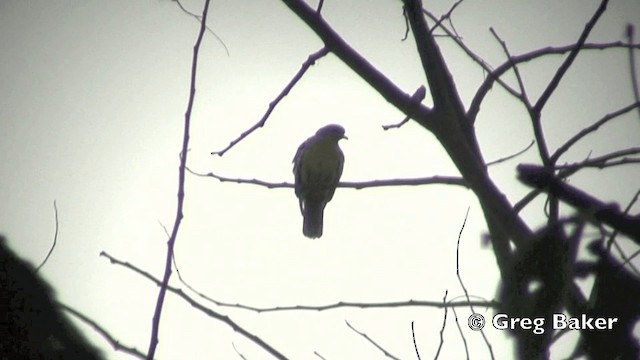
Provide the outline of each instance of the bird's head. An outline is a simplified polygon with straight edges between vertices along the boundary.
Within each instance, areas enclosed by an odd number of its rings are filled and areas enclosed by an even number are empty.
[[[342,126],[335,124],[331,124],[323,127],[319,129],[316,133],[316,135],[326,138],[331,139],[335,139],[335,141],[339,141],[341,139],[349,139],[345,135],[345,130]]]

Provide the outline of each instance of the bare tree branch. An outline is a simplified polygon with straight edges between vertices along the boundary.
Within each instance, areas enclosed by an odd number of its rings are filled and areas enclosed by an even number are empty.
[[[411,324],[412,339],[413,341],[415,352],[418,360],[421,360],[415,336],[414,321],[412,321]]]
[[[515,158],[524,153],[528,150],[534,145],[535,141],[536,140],[532,140],[525,148],[511,155],[495,160],[487,162],[487,167],[501,163],[512,159]]]
[[[356,329],[355,329],[346,319],[345,322],[349,328],[364,338],[378,349],[383,352],[386,357],[391,359],[398,360],[400,360],[399,359],[390,353],[376,342],[372,339],[365,333],[361,332]]]
[[[558,174],[560,178],[565,178],[569,175],[574,173],[583,168],[592,167],[603,169],[603,168],[622,165],[640,163],[640,158],[629,157],[627,156],[640,154],[640,147],[634,147],[613,152],[594,158],[588,158],[585,160],[580,162],[555,166],[554,169],[561,170]]]
[[[640,219],[623,213],[619,209],[617,205],[604,203],[598,199],[577,188],[563,182],[548,171],[541,167],[534,165],[520,165],[517,167],[518,173],[518,178],[525,184],[545,191],[551,193],[561,200],[569,204],[596,221],[605,223],[609,225],[628,236],[640,246]]]
[[[117,259],[103,251],[99,255],[107,258],[113,264],[121,266],[128,269],[152,282],[159,287],[163,287],[168,291],[180,297],[196,309],[211,317],[224,323],[231,327],[234,331],[240,334],[268,352],[270,354],[276,358],[286,360],[287,358],[257,336],[251,333],[233,321],[229,316],[223,315],[215,311],[204,306],[189,296],[180,289],[166,284],[159,280],[149,273],[128,262],[125,262]]]
[[[251,127],[245,131],[238,137],[232,141],[224,148],[222,150],[211,152],[212,155],[222,156],[239,142],[259,128],[263,127],[264,125],[275,108],[284,97],[286,97],[293,88],[311,66],[315,64],[316,61],[328,54],[328,48],[324,47],[313,54],[312,53],[302,65],[301,68],[294,76],[280,93],[269,105],[267,110],[261,119]]]
[[[640,277],[640,272],[636,266],[630,261],[639,254],[640,254],[640,250],[638,250],[631,255],[627,257],[625,253],[618,243],[615,239],[617,235],[618,231],[614,230],[607,241],[607,248],[612,243],[623,261],[621,265],[622,266],[628,265],[631,270],[635,275]],[[640,198],[640,189],[636,191],[636,192],[624,210],[624,214],[628,215],[630,211],[633,206]]]
[[[487,73],[491,75],[493,71],[492,67],[488,64],[479,56],[472,51],[462,40],[455,32],[441,25],[441,27],[445,32],[458,46],[462,50]],[[513,89],[503,80],[499,76],[492,79],[491,84],[495,81],[503,87],[506,91],[514,96],[514,97],[519,98],[518,92]],[[438,20],[434,15],[427,10],[423,9],[423,11],[431,20],[436,21]],[[474,121],[475,117],[468,117],[471,123],[475,122]],[[467,115],[473,114],[471,112],[467,112]]]
[[[451,19],[451,16],[453,12],[463,1],[464,0],[457,0],[451,7],[448,11],[439,18],[431,28],[430,31],[432,34],[438,27],[442,27],[441,24],[444,20]]]
[[[418,105],[411,99],[411,95],[404,92],[389,79],[377,69],[365,58],[345,42],[317,12],[302,0],[282,0],[282,2],[298,16],[311,29],[321,38],[327,48],[349,67],[382,96],[386,100],[402,111],[413,119],[428,119],[431,115],[431,110],[427,107],[423,105]]]
[[[591,31],[600,17],[605,12],[609,0],[602,0],[598,8],[593,16],[587,23],[576,44],[576,47],[570,52],[565,60],[557,70],[555,74],[530,112],[532,115],[534,133],[542,161],[545,166],[551,165],[550,161],[549,152],[543,132],[541,121],[541,114],[542,110],[565,74],[577,56]]]
[[[467,183],[461,177],[441,176],[432,176],[432,177],[397,179],[392,179],[376,180],[361,182],[340,182],[337,187],[345,188],[362,189],[375,187],[392,186],[411,186],[437,184],[446,185],[455,185],[464,187],[468,187]],[[255,179],[248,179],[224,177],[210,172],[205,174],[195,172],[189,169],[186,170],[197,176],[204,177],[210,177],[218,180],[221,182],[232,182],[240,184],[251,184],[265,187],[270,189],[277,188],[293,188],[294,184],[286,182],[271,182]]]
[[[236,303],[221,302],[213,299],[203,294],[199,293],[197,294],[211,302],[219,306],[226,307],[231,307],[248,310],[260,313],[284,311],[298,311],[302,310],[309,311],[323,311],[342,308],[359,308],[363,309],[382,308],[419,307],[446,308],[466,307],[475,306],[489,308],[497,308],[499,304],[495,301],[469,301],[451,302],[444,304],[440,301],[414,300],[391,302],[367,303],[342,301],[335,303],[315,306],[307,305],[280,306],[276,307],[257,307]]]
[[[558,69],[556,73],[534,106],[534,112],[540,112],[552,94],[559,84],[562,78],[570,67],[585,43],[588,36],[600,17],[605,11],[609,0],[602,0],[591,19],[587,22],[583,31],[579,37],[574,48],[570,51],[568,56]]]
[[[457,329],[462,341],[466,356],[466,359],[469,360],[470,358],[468,346],[464,333],[460,325],[460,322],[455,308],[451,308],[454,315],[454,319],[456,324]]]
[[[576,143],[587,135],[599,129],[599,127],[603,125],[609,121],[629,112],[637,108],[640,109],[640,99],[634,103],[624,107],[611,113],[606,114],[606,115],[591,125],[583,129],[576,134],[568,140],[554,152],[550,159],[552,163],[556,163],[560,157],[567,151]]]
[[[456,254],[456,275],[467,300],[470,304],[470,300],[469,294],[465,286],[460,274],[460,265],[459,261],[460,243],[462,234],[465,227],[469,212],[469,207],[466,212],[464,220],[462,225],[460,229],[457,241]],[[495,359],[491,345],[487,338],[482,329],[480,329],[480,332],[490,353],[491,359]],[[475,312],[474,307],[471,304],[469,306],[473,314]],[[464,339],[464,336],[461,332],[461,335]]]
[[[632,158],[626,156],[640,154],[640,148],[630,148],[628,149],[620,150],[594,158],[588,158],[579,162],[554,166],[554,169],[559,170],[557,175],[558,179],[565,179],[579,171],[586,168],[597,168],[602,169],[617,166],[631,164],[636,164],[640,163],[640,158]],[[519,212],[534,199],[544,191],[539,188],[535,188],[514,205],[514,211]]]
[[[108,343],[117,351],[121,351],[128,354],[140,359],[146,359],[147,355],[141,352],[133,347],[122,345],[120,341],[115,338],[107,331],[101,326],[94,321],[83,314],[72,308],[64,304],[57,302],[58,306],[71,314],[80,320],[85,323],[107,340]]]
[[[152,327],[149,348],[147,352],[149,360],[154,358],[159,339],[158,338],[161,316],[167,289],[171,275],[171,270],[174,248],[183,215],[183,208],[185,192],[185,176],[190,134],[191,115],[195,99],[196,87],[196,79],[199,49],[205,32],[207,16],[210,0],[205,0],[200,29],[193,49],[193,53],[191,69],[191,76],[190,93],[186,110],[185,115],[182,144],[180,155],[180,162],[178,172],[178,184],[176,214],[171,235],[167,243],[167,249],[162,284],[159,290],[155,309],[152,321]]]
[[[444,343],[444,332],[446,325],[448,310],[445,306],[443,318],[443,323],[440,332],[440,342],[435,356],[434,359],[438,359],[442,348]],[[443,303],[446,303],[446,299],[448,294],[448,290],[446,290],[443,299]],[[415,344],[415,337],[414,339],[414,346]],[[417,345],[416,347],[416,354],[417,352]],[[412,327],[412,332],[413,330],[413,325]]]
[[[206,30],[215,37],[218,42],[222,45],[228,57],[230,54],[228,48],[225,43],[220,36],[216,33],[208,26],[206,26]],[[177,4],[184,13],[191,16],[197,20],[199,22],[201,22],[202,16],[196,14],[186,9],[183,5],[180,0],[172,0],[177,3]]]
[[[232,341],[232,346],[234,349],[234,350],[239,357],[244,360],[247,360],[247,358],[239,351],[235,345],[234,341],[233,343]]]
[[[430,93],[434,103],[434,110],[443,111],[454,111],[464,109],[451,74],[444,60],[424,18],[422,3],[420,0],[403,0],[404,5],[409,23],[415,39],[417,52],[421,61],[423,71],[428,81]],[[457,115],[455,119],[449,119],[449,121],[454,121],[462,124],[465,122]]]
[[[482,103],[489,90],[492,88],[494,81],[498,81],[500,77],[512,68],[514,64],[518,64],[531,61],[549,55],[561,55],[576,49],[578,45],[577,43],[558,47],[547,47],[539,49],[523,54],[514,56],[509,60],[497,67],[492,71],[490,71],[487,77],[479,87],[474,96],[467,112],[468,119],[473,123],[477,117]],[[581,50],[604,50],[617,48],[626,49],[640,49],[640,44],[629,45],[620,41],[607,43],[592,43],[581,45]]]
[[[523,81],[517,64],[513,63],[512,60],[512,56],[509,51],[505,41],[501,39],[495,30],[491,26],[490,31],[496,39],[503,49],[508,60],[512,62],[512,68],[513,68],[520,90],[519,94],[513,90],[509,92],[515,93],[517,97],[526,107],[529,111],[531,108],[531,104],[528,97],[526,92],[526,88]],[[506,89],[510,90],[510,88]]]
[[[426,89],[424,86],[420,86],[414,93],[411,98],[418,103],[419,103],[425,98],[426,94]],[[383,125],[382,128],[384,131],[394,128],[399,128],[405,124],[410,120],[410,116],[406,116],[402,121],[396,124],[388,125]]]

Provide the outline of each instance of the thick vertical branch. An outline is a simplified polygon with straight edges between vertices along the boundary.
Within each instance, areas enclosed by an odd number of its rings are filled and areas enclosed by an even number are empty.
[[[416,46],[434,98],[434,121],[430,124],[430,128],[445,148],[457,167],[480,201],[493,236],[492,241],[499,265],[503,264],[508,255],[510,239],[518,246],[532,234],[526,225],[513,210],[511,204],[490,179],[478,145],[473,126],[466,116],[466,112],[442,55],[425,21],[420,0],[404,0],[406,13],[416,42]]]
[[[147,359],[153,359],[155,354],[158,342],[158,335],[161,315],[169,281],[171,276],[172,271],[171,267],[175,244],[183,215],[183,207],[185,191],[185,180],[186,166],[188,151],[191,115],[195,98],[196,88],[196,78],[199,49],[206,29],[206,24],[207,16],[210,0],[205,0],[200,29],[196,42],[194,46],[191,73],[191,77],[190,94],[185,115],[183,139],[180,155],[180,160],[178,176],[177,210],[173,228],[169,239],[167,243],[167,250],[165,262],[165,269],[162,282],[162,286],[160,288],[152,321],[152,330],[149,347],[147,354]]]
[[[422,12],[422,1],[404,0],[405,6],[405,13],[409,21],[416,43],[416,48],[431,91],[434,103],[434,110],[444,111],[447,109],[455,110],[464,109],[451,75],[442,56],[433,56],[440,53],[436,43],[427,25]]]

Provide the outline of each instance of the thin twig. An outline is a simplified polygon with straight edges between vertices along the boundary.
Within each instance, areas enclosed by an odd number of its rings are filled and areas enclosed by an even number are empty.
[[[458,1],[454,3],[448,11],[448,12],[442,15],[435,23],[435,24],[431,27],[430,32],[436,31],[435,30],[442,25],[440,24],[445,20],[451,20],[451,16],[454,10],[461,4],[463,0],[458,0]]]
[[[632,272],[633,272],[638,276],[640,276],[640,272],[636,266],[630,261],[639,254],[640,250],[639,250],[627,257],[624,251],[615,239],[618,233],[618,230],[614,229],[613,233],[609,237],[606,243],[607,247],[612,244],[616,249],[622,260],[621,266],[628,265]],[[631,209],[640,197],[640,188],[634,195],[627,205],[623,213],[628,215]]]
[[[286,357],[257,336],[251,333],[233,321],[229,316],[223,315],[201,304],[189,296],[182,290],[167,284],[165,289],[170,292],[178,296],[184,300],[194,308],[209,316],[226,324],[231,327],[234,331],[240,334],[262,348],[277,359],[286,360]],[[129,262],[125,262],[115,258],[107,253],[103,251],[99,255],[107,258],[112,264],[118,265],[130,270],[152,282],[160,288],[166,285],[147,271],[142,270]]]
[[[237,138],[233,140],[224,148],[222,150],[211,152],[212,155],[222,156],[229,150],[249,135],[259,128],[263,127],[266,122],[273,111],[282,99],[288,95],[289,93],[310,67],[318,60],[328,54],[329,50],[325,47],[314,53],[312,53],[302,65],[300,69],[289,82],[275,99],[270,103],[266,112],[265,112],[260,120],[248,129],[241,133]]]
[[[640,100],[636,100],[635,102],[620,109],[613,112],[607,114],[597,121],[591,125],[583,129],[576,134],[559,147],[550,158],[552,163],[556,163],[558,159],[576,143],[587,135],[599,129],[603,125],[609,121],[629,112],[635,109],[640,109]]]
[[[193,48],[193,53],[191,69],[190,92],[185,116],[179,167],[178,172],[178,182],[177,197],[176,214],[171,235],[167,243],[167,249],[162,284],[159,290],[155,309],[152,321],[152,328],[149,343],[149,350],[147,351],[149,359],[153,359],[157,348],[160,323],[166,292],[172,272],[171,270],[174,248],[183,215],[183,209],[185,190],[185,176],[190,133],[191,116],[194,102],[195,102],[198,56],[200,47],[206,28],[206,22],[210,0],[205,0],[202,16],[200,30]]]
[[[461,326],[460,327],[460,322],[455,308],[451,308],[454,315],[454,320],[462,341],[466,356],[466,359],[469,360],[470,358],[468,346],[464,333]]]
[[[444,312],[443,321],[443,323],[440,332],[440,342],[435,356],[434,359],[438,359],[442,348],[444,343],[444,331],[446,326],[448,310],[445,306]],[[446,303],[446,299],[448,294],[448,290],[445,290],[445,294],[443,298],[443,303]]]
[[[561,170],[558,175],[563,178],[565,177],[568,172],[574,173],[579,169],[590,167],[602,168],[627,164],[632,164],[640,162],[640,159],[626,156],[640,154],[640,147],[635,147],[616,151],[594,158],[588,158],[580,162],[555,166],[555,170]]]
[[[527,109],[531,109],[531,104],[527,95],[525,86],[520,73],[518,66],[512,61],[513,57],[509,51],[505,41],[501,39],[493,27],[490,27],[490,31],[496,39],[503,49],[504,52],[507,57],[507,60],[511,62],[520,90],[519,96],[518,97],[521,101],[526,107]]]
[[[465,227],[469,212],[469,208],[468,206],[463,223],[460,229],[457,241],[456,254],[456,275],[467,300],[470,304],[470,298],[467,290],[461,277],[460,272],[459,254],[460,250],[460,243],[462,234]],[[492,349],[492,347],[485,334],[481,328],[480,332],[490,353],[491,359],[495,359]],[[473,305],[469,305],[470,308],[473,314],[475,311]]]
[[[402,42],[406,41],[408,38],[409,33],[410,31],[410,27],[407,10],[405,6],[403,6],[403,11],[402,15],[405,23],[405,31],[404,35],[401,39]]]
[[[206,25],[206,30],[215,37],[218,42],[222,45],[228,57],[230,54],[229,50],[222,38],[210,28]],[[197,20],[199,22],[201,21],[202,17],[202,16],[196,14],[186,9],[180,1],[181,0],[172,0],[175,1],[184,13],[191,16]]]
[[[239,357],[244,360],[248,360],[247,359],[237,348],[234,342],[232,342],[232,346],[234,349],[234,350]]]
[[[408,117],[407,115],[404,119],[397,123],[393,124],[386,125],[382,125],[382,129],[386,131],[390,129],[397,128],[399,128],[406,124],[410,119],[409,115]]]
[[[411,324],[411,329],[413,342],[416,355],[418,360],[421,360],[415,336],[414,321],[412,321]]]
[[[443,26],[441,27],[446,33],[458,46],[462,50],[487,73],[491,74],[493,70],[490,65],[485,62],[482,58],[474,53],[462,40],[455,32]],[[499,76],[494,78],[492,82],[494,81],[498,82],[501,86],[515,97],[518,98],[518,93],[513,89],[503,80]],[[438,20],[435,16],[427,10],[423,9],[423,13],[427,15],[430,19],[437,22]],[[468,118],[472,120],[475,118]]]
[[[64,304],[58,302],[57,305],[61,308],[68,312],[80,320],[85,323],[104,338],[105,338],[110,345],[117,351],[121,351],[128,354],[141,359],[146,359],[147,355],[133,347],[122,345],[120,341],[115,338],[106,330],[101,326],[94,321],[83,314],[72,308]]]
[[[457,242],[456,253],[456,275],[463,290],[466,299],[470,300],[468,292],[462,280],[460,275],[459,264],[459,247],[462,233],[466,224],[470,207],[468,207],[465,216],[463,223],[460,229]],[[469,357],[468,348],[466,338],[460,327],[458,319],[457,312],[453,309],[454,314],[459,331],[459,333],[462,339],[465,349],[467,356],[467,360]],[[472,313],[475,313],[473,306],[470,306]]]
[[[42,262],[35,270],[36,273],[43,267],[48,260],[54,249],[57,243],[57,242],[59,227],[58,211],[56,201],[55,199],[53,202],[54,211],[55,227],[54,233],[53,242],[46,256]]]
[[[345,321],[345,322],[349,328],[350,328],[355,332],[364,338],[378,349],[383,352],[385,356],[392,359],[399,360],[399,359],[390,353],[385,349],[368,336],[365,332],[361,332],[356,329],[346,320]]]
[[[532,140],[525,148],[511,155],[495,160],[488,162],[487,161],[486,167],[490,166],[505,162],[514,158],[515,158],[524,153],[528,150],[534,145],[535,141],[536,140]]]

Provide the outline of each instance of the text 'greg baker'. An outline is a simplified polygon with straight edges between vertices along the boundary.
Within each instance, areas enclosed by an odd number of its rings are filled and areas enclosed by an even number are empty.
[[[552,330],[562,330],[566,329],[573,330],[609,330],[613,328],[614,324],[618,322],[618,318],[593,318],[583,314],[579,317],[568,317],[563,314],[552,314]],[[543,334],[545,330],[545,318],[528,318],[510,317],[506,314],[500,313],[493,317],[492,323],[495,328],[501,330],[509,329],[513,330],[517,329],[530,330],[535,334]]]

